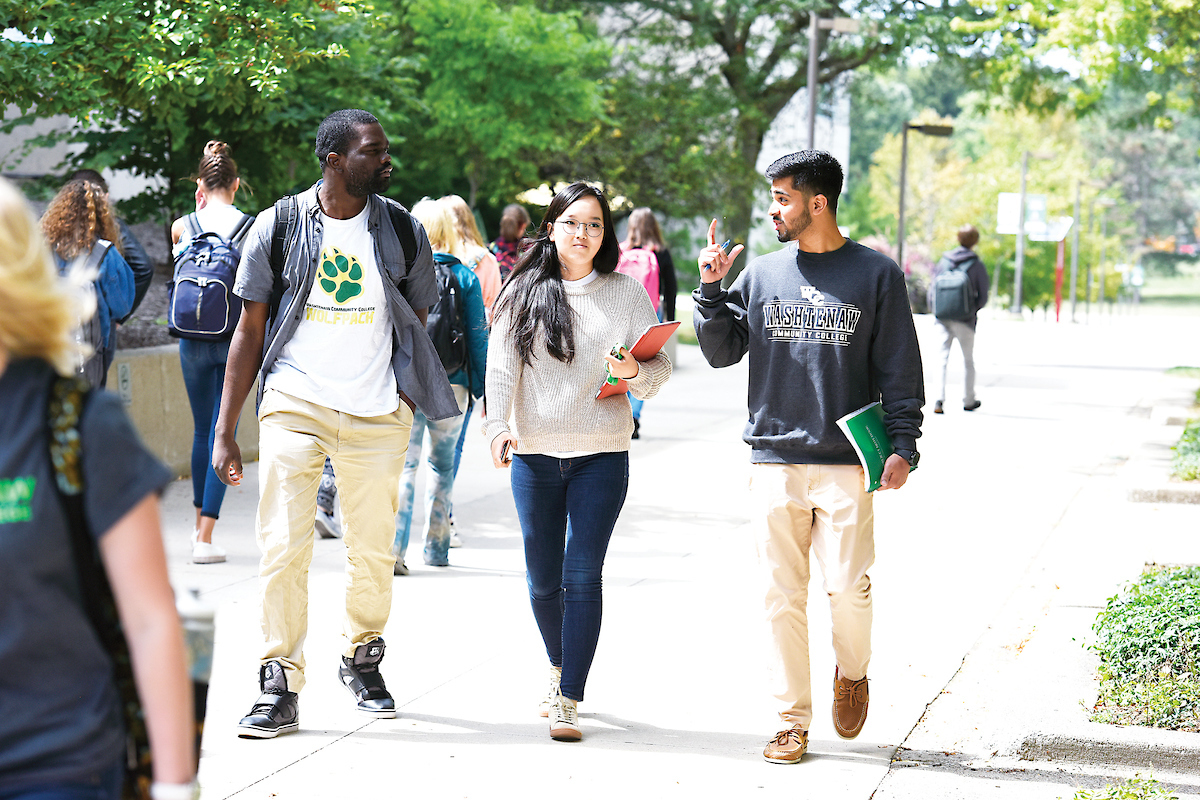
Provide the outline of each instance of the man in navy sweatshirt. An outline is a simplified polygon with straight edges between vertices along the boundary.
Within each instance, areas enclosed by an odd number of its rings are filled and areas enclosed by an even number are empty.
[[[748,420],[743,439],[752,447],[750,492],[760,560],[767,574],[766,610],[771,625],[780,716],[786,727],[767,744],[763,757],[771,763],[797,763],[806,752],[812,715],[807,618],[810,549],[816,550],[831,608],[835,664],[833,718],[835,733],[849,740],[859,735],[868,713],[867,669],[870,657],[871,585],[867,571],[874,559],[872,495],[865,491],[863,471],[854,448],[835,422],[842,416],[880,400],[895,451],[884,463],[882,489],[899,489],[916,463],[924,396],[921,360],[903,273],[891,259],[842,236],[836,223],[836,207],[844,176],[838,161],[825,152],[806,150],[780,158],[766,170],[774,198],[769,212],[784,249],[753,260],[726,291],[720,283],[743,248],[739,244],[727,256],[715,241],[716,221],[710,226],[708,246],[698,256],[702,285],[694,292],[696,332],[705,357],[714,368],[736,364],[749,352]]]

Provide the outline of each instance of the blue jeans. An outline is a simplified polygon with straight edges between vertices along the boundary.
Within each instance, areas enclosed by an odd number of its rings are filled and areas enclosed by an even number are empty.
[[[403,559],[410,537],[415,491],[416,472],[421,460],[423,441],[428,438],[428,470],[426,484],[426,510],[424,558],[426,564],[443,566],[447,564],[450,539],[449,515],[451,510],[458,448],[465,422],[464,415],[437,421],[430,421],[418,410],[415,414],[400,485],[400,509],[396,517],[395,554]],[[465,388],[454,384],[453,388],[461,408],[465,401]]]
[[[229,341],[215,342],[180,339],[179,350],[184,381],[192,412],[194,429],[191,462],[194,506],[201,509],[201,515],[217,519],[219,515],[226,488],[212,468],[212,449],[222,393],[229,347]]]
[[[58,782],[29,786],[18,790],[0,791],[0,800],[119,800],[124,779],[124,767],[123,759],[116,764],[103,772],[97,774],[90,780],[72,783]]]
[[[512,489],[523,536],[531,606],[551,663],[562,668],[561,691],[564,696],[581,702],[586,681],[598,642],[602,612],[602,570],[607,547],[627,493],[629,472],[627,451],[561,459],[540,454],[515,455],[511,468]]]

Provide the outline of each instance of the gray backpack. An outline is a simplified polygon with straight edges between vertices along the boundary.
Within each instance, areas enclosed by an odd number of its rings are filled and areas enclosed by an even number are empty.
[[[977,293],[968,273],[968,267],[974,260],[961,263],[957,263],[943,256],[938,262],[938,272],[933,285],[933,314],[937,320],[969,321],[976,310]]]

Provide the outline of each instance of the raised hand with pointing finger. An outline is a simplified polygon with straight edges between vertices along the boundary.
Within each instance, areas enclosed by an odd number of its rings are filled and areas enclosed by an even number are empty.
[[[713,219],[708,232],[708,246],[701,251],[698,257],[698,265],[700,269],[700,279],[702,283],[720,282],[728,272],[736,259],[744,249],[743,245],[739,244],[735,246],[727,253],[722,245],[716,244],[716,236],[717,220]]]

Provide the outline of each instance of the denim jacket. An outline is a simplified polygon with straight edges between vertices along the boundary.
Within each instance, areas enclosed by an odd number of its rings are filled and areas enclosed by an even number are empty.
[[[392,325],[392,367],[398,386],[430,420],[448,419],[461,413],[434,346],[413,308],[430,308],[439,298],[431,248],[423,227],[414,218],[413,223],[418,249],[414,264],[407,264],[385,204],[393,202],[377,195],[368,196],[368,227],[374,241],[376,262],[380,267]],[[284,244],[283,297],[264,339],[264,353],[260,370],[257,402],[261,402],[265,381],[282,349],[299,326],[316,274],[324,234],[316,194],[319,182],[297,196],[299,216],[294,238]],[[233,293],[250,302],[270,302],[274,280],[270,260],[275,221],[274,205],[259,214],[245,242]]]

